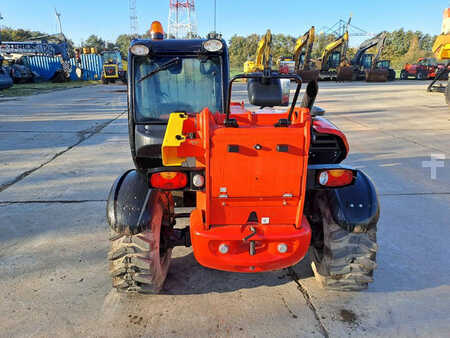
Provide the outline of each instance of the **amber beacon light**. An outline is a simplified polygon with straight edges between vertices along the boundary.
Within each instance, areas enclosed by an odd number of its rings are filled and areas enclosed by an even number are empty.
[[[152,40],[163,40],[164,38],[164,31],[162,25],[159,21],[153,21],[151,25],[150,31],[150,35]]]

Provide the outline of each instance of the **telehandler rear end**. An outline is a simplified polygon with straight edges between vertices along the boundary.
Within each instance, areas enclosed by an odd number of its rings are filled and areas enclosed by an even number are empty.
[[[371,181],[362,171],[340,164],[347,157],[348,145],[345,135],[326,119],[311,114],[318,88],[315,80],[309,83],[300,106],[296,105],[302,82],[298,75],[285,75],[272,72],[269,67],[258,73],[238,75],[228,82],[228,55],[226,42],[213,36],[205,40],[134,40],[130,48],[129,63],[129,128],[131,152],[137,168],[120,175],[111,189],[107,205],[107,215],[111,230],[111,249],[108,255],[113,285],[118,291],[129,292],[156,293],[162,289],[169,268],[172,250],[175,246],[192,246],[195,258],[201,265],[215,269],[245,273],[261,272],[287,268],[300,262],[310,249],[314,273],[324,287],[337,290],[362,290],[372,281],[377,248],[376,235],[379,207],[375,189]],[[194,207],[189,216],[190,225],[182,230],[174,227],[179,216],[175,211],[174,192],[184,192],[186,205],[194,199]],[[266,109],[255,111],[247,110],[243,103],[231,102],[232,85],[236,79],[247,79],[249,103]],[[290,108],[282,112],[268,107],[280,106],[282,97],[280,79],[292,79],[298,84]]]

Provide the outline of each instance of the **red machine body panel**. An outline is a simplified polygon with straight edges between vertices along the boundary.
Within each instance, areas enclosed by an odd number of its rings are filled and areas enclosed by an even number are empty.
[[[301,225],[298,229],[291,225],[255,225],[256,234],[250,239],[255,241],[255,255],[249,255],[249,242],[242,239],[251,234],[249,225],[216,227],[206,230],[202,220],[202,211],[196,208],[191,214],[190,220],[191,228],[191,237],[194,255],[197,261],[202,265],[207,267],[226,271],[243,272],[256,272],[276,270],[291,266],[303,259],[309,248],[311,237],[311,228],[303,215]],[[225,255],[219,251],[220,244],[226,244],[230,249]],[[285,244],[288,248],[285,253],[279,253],[278,244]]]
[[[280,118],[286,118],[288,113],[258,114],[244,111],[242,104],[233,104],[231,117],[238,122],[239,128],[225,127],[223,123],[225,116],[221,114],[212,114],[207,108],[184,124],[189,130],[195,127],[198,138],[187,140],[179,150],[179,156],[196,156],[198,166],[205,166],[205,190],[197,192],[197,208],[191,213],[190,232],[195,256],[201,265],[217,269],[230,271],[249,272],[279,269],[293,265],[302,259],[308,250],[311,234],[311,229],[303,214],[310,135],[311,119],[308,109],[295,109],[291,125],[287,127],[274,127]],[[226,253],[220,253],[218,247],[224,243],[230,250]],[[278,251],[278,245],[287,246],[286,252]],[[255,231],[251,239],[244,238]]]
[[[211,194],[213,198],[225,194],[230,198],[255,197],[280,197],[286,194],[298,197],[301,184],[302,174],[293,169],[303,167],[304,158],[306,155],[304,151],[304,135],[298,132],[298,128],[258,128],[251,127],[221,128],[214,131],[211,140],[210,164],[213,174],[211,180]],[[277,152],[277,146],[287,146],[287,152]],[[231,152],[226,149],[230,146],[236,146],[237,152]]]

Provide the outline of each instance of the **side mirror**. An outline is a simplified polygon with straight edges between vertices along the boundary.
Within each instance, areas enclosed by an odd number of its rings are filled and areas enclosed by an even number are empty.
[[[250,104],[255,105],[262,107],[269,107],[278,106],[283,103],[282,87],[281,82],[279,78],[264,78],[252,78],[248,79],[247,87],[248,95],[249,100]]]

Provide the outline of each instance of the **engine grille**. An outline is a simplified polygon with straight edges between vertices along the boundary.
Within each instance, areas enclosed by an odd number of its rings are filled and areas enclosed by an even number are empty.
[[[111,76],[116,75],[116,68],[113,66],[105,66],[105,71],[106,75]]]
[[[335,135],[329,134],[322,134],[313,132],[311,140],[310,148],[309,153],[309,164],[319,164],[338,163],[342,161],[345,157],[346,149],[339,137]]]

